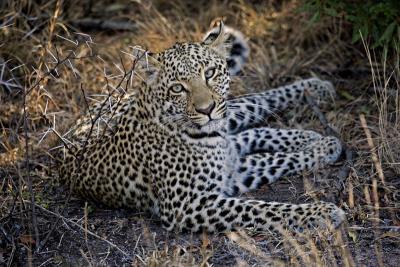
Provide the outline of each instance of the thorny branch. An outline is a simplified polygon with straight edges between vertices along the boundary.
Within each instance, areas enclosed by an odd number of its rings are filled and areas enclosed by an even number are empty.
[[[72,154],[76,159],[78,164],[77,169],[80,170],[83,157],[87,149],[91,135],[92,135],[96,123],[101,116],[104,108],[107,103],[112,96],[112,92],[109,92],[108,96],[102,103],[95,118],[93,119],[91,112],[85,92],[81,84],[81,91],[84,98],[85,103],[87,107],[91,121],[91,126],[89,130],[86,135],[85,140],[81,147],[77,152]],[[124,66],[124,74],[120,81],[116,87],[119,88],[125,80],[129,80],[133,73],[136,65],[137,59],[134,59],[131,67],[127,72]],[[49,238],[56,228],[59,222],[61,217],[57,217],[56,221],[38,248],[38,252],[44,247],[47,242]],[[75,185],[77,177],[75,176],[71,184],[69,193],[64,203],[64,206],[60,214],[63,214],[65,211],[71,198],[73,190],[72,190]],[[119,106],[123,97],[126,93],[128,88],[127,89],[128,81],[124,91],[120,97],[116,105]],[[115,114],[116,109],[115,108],[107,123],[108,124]],[[105,129],[103,135],[105,134]],[[68,149],[68,146],[65,147]],[[57,135],[59,138],[61,137]],[[64,141],[64,145],[66,145]],[[101,138],[98,139],[101,140]]]
[[[55,78],[59,76],[57,69],[66,63],[75,71],[71,61],[94,57],[92,53],[88,56],[77,57],[74,50],[69,51],[65,57],[62,59],[60,53],[55,45],[55,53],[48,52],[53,59],[52,67],[45,64],[47,71],[42,74],[31,86],[23,91],[23,124],[25,144],[25,163],[24,167],[27,173],[20,174],[21,180],[24,175],[26,177],[27,185],[30,195],[30,199],[29,204],[30,210],[29,214],[31,223],[31,233],[33,233],[36,246],[36,253],[42,250],[58,225],[67,208],[72,195],[70,190],[64,202],[64,205],[60,213],[49,212],[56,216],[56,220],[52,225],[51,229],[46,233],[45,237],[39,240],[40,236],[36,209],[41,207],[35,203],[35,195],[33,191],[31,172],[30,153],[28,129],[29,129],[29,117],[27,105],[27,97],[33,90],[37,89],[44,80],[49,76]],[[103,102],[100,107],[98,114],[93,114],[89,107],[89,103],[82,84],[81,89],[85,103],[90,114],[91,122],[91,126],[80,149],[74,150],[77,153],[71,153],[77,160],[79,170],[83,155],[84,155],[89,143],[89,141],[97,121],[102,115],[105,106],[113,96],[113,92],[109,91],[108,96]],[[121,60],[123,70],[122,77],[116,87],[122,89],[122,94],[119,98],[116,106],[120,105],[121,102],[128,89],[129,82],[132,78],[137,60],[137,57],[132,63],[131,68],[127,70]],[[3,226],[1,229],[1,235],[4,236],[8,243],[12,245],[12,252],[7,263],[12,264],[17,245],[13,236],[7,238],[9,233]],[[55,128],[55,123],[49,129],[44,136],[49,132],[53,132],[62,143],[66,149],[72,152],[70,145],[74,146],[74,143],[66,143],[64,137],[59,134]],[[90,232],[91,235],[104,241],[113,247],[115,247],[126,256],[130,256],[128,254],[117,247],[106,239]],[[13,217],[13,207],[6,217],[1,218],[1,221],[4,222]],[[116,110],[110,111],[111,115],[107,123],[114,117]],[[75,186],[76,178],[72,180],[71,187]],[[43,115],[46,121],[52,123],[47,118],[46,114]],[[126,83],[123,90],[121,87],[126,80]],[[21,198],[22,204],[27,202]],[[14,198],[16,200],[19,194],[16,194]],[[77,226],[80,227],[77,223],[73,223]],[[109,86],[107,77],[107,86]]]
[[[41,76],[27,91],[26,89],[26,95],[28,95],[33,89],[37,88],[44,79],[50,76],[53,76],[53,73],[57,73],[57,68],[66,63],[66,62],[70,62],[70,60],[79,60],[87,58],[91,58],[95,56],[96,55],[91,54],[87,56],[76,57],[74,52],[72,49],[69,53],[65,58],[61,59],[59,57],[59,53],[56,47],[55,46],[56,55],[55,60],[56,58],[55,66],[50,69]]]

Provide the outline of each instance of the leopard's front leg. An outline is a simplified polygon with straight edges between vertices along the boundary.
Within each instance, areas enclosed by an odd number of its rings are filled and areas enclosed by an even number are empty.
[[[234,165],[236,168],[230,180],[230,184],[228,193],[232,195],[246,192],[260,188],[262,185],[274,182],[279,178],[284,176],[297,174],[305,170],[311,170],[324,165],[334,163],[339,157],[342,151],[342,147],[339,140],[334,137],[321,137],[321,139],[311,143],[301,150],[293,152],[264,152],[240,156]]]
[[[220,232],[244,228],[253,228],[259,231],[275,231],[283,228],[298,231],[303,231],[304,229],[327,228],[330,224],[334,227],[339,226],[345,217],[344,212],[334,204],[321,202],[299,205],[241,199],[203,191],[187,201],[183,210],[179,213],[167,210],[167,215],[162,217],[163,223],[170,230],[174,229],[185,230],[192,232]]]
[[[233,134],[242,131],[264,122],[265,118],[282,111],[290,106],[293,106],[304,102],[304,92],[306,88],[311,94],[319,99],[326,99],[335,93],[335,89],[331,83],[327,81],[323,81],[317,78],[312,78],[305,80],[299,81],[289,85],[270,90],[260,93],[246,95],[236,98],[227,101],[228,111],[228,133]]]

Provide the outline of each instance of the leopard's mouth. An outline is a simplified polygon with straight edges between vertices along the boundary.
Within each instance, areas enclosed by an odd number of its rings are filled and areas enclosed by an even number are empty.
[[[197,114],[194,116],[190,116],[189,118],[192,122],[200,127],[202,127],[210,124],[212,125],[226,119],[226,112],[218,114],[211,114],[207,115],[201,114]]]

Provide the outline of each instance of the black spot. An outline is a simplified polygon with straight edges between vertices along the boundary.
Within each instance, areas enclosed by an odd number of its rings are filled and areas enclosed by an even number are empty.
[[[188,208],[186,211],[186,214],[189,215],[193,213],[193,209],[192,208]]]
[[[237,213],[239,213],[243,211],[243,207],[241,206],[236,206],[235,209]]]
[[[269,217],[274,217],[275,215],[275,213],[268,211],[267,210],[266,216]]]
[[[222,206],[226,203],[226,199],[221,199],[218,204],[218,207],[224,207]]]
[[[230,216],[225,219],[227,221],[225,222],[230,222],[234,221],[237,216],[236,215],[232,215]]]
[[[234,119],[230,119],[229,122],[229,126],[230,130],[233,130],[238,126],[236,121]]]
[[[235,62],[233,59],[228,59],[227,62],[228,68],[234,68],[236,63]]]
[[[252,176],[250,176],[246,178],[243,183],[246,187],[250,187],[253,181],[254,181],[254,177]]]
[[[205,222],[203,217],[199,214],[198,213],[195,217],[196,220],[198,224],[203,224]]]
[[[242,215],[242,221],[245,222],[251,221],[251,219],[247,213],[246,213]]]
[[[242,173],[247,171],[247,168],[245,167],[240,167],[238,171],[240,172],[238,173]]]
[[[272,176],[276,174],[276,167],[271,167],[271,170],[270,168],[269,172]]]
[[[240,43],[235,43],[232,47],[232,48],[230,52],[232,56],[239,56],[243,54],[244,48]]]
[[[216,212],[216,210],[214,209],[211,209],[207,210],[207,215],[210,216],[214,215]]]
[[[201,198],[199,202],[200,202],[200,205],[205,205],[207,200],[207,196],[206,198],[205,196]]]
[[[273,222],[277,222],[282,220],[281,219],[280,217],[272,217],[271,221],[272,220]]]
[[[254,112],[255,110],[254,106],[249,106],[251,105],[247,106],[247,108],[250,112]]]
[[[213,201],[218,198],[218,195],[217,194],[213,194],[208,196],[208,200]]]
[[[222,217],[224,217],[229,214],[229,210],[224,210],[222,211],[221,211],[219,215]]]
[[[191,229],[195,226],[194,225],[191,219],[189,218],[188,217],[185,221],[186,227],[190,229]]]

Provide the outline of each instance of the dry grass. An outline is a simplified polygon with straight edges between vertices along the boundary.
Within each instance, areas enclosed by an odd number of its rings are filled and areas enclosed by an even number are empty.
[[[309,26],[307,16],[295,12],[299,1],[202,1],[190,3],[186,1],[91,1],[59,1],[10,1],[0,3],[0,178],[0,265],[79,265],[188,266],[231,265],[316,266],[395,265],[400,253],[399,213],[400,183],[400,84],[399,52],[395,50],[392,57],[383,57],[368,49],[350,44],[345,22],[338,20],[324,20]],[[243,232],[214,236],[198,236],[164,232],[157,221],[144,214],[123,210],[113,211],[71,198],[57,183],[52,154],[55,147],[68,140],[60,138],[86,109],[86,100],[93,103],[106,99],[111,94],[123,94],[125,89],[131,90],[130,81],[123,75],[132,63],[133,46],[140,45],[154,51],[162,50],[177,41],[199,40],[212,21],[219,17],[225,18],[226,23],[243,31],[250,41],[252,52],[251,57],[242,75],[232,81],[233,94],[263,90],[301,78],[316,76],[333,81],[338,90],[338,99],[323,110],[331,125],[357,153],[348,176],[337,180],[337,173],[343,162],[331,169],[282,180],[268,189],[263,189],[250,196],[269,200],[299,202],[320,199],[333,201],[346,210],[349,222],[335,233],[321,233],[316,236]],[[278,127],[298,127],[323,131],[323,127],[308,106],[290,111],[269,123]],[[128,23],[135,31],[95,31],[85,34],[75,23],[85,17]]]

